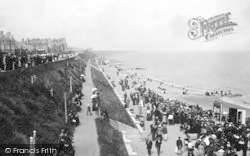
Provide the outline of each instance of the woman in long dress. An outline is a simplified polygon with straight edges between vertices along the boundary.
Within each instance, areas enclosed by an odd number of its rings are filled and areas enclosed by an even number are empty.
[[[162,129],[163,137],[163,138],[166,142],[168,138],[167,133],[168,133],[167,129],[167,125],[165,124],[164,124]]]

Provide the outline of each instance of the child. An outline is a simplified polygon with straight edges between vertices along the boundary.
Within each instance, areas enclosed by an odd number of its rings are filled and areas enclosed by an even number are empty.
[[[89,112],[91,116],[92,115],[91,110],[90,104],[87,104],[87,116]]]

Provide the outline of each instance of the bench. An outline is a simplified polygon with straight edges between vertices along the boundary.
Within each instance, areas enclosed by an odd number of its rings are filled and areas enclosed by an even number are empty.
[[[125,144],[126,148],[128,152],[128,155],[131,156],[137,155],[137,152],[133,152],[132,148],[130,144]]]

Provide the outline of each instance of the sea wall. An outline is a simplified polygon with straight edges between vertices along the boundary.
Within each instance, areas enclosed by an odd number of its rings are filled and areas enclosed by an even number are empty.
[[[116,95],[112,87],[106,79],[102,72],[92,67],[91,70],[93,82],[96,87],[100,91],[101,105],[100,104],[101,109],[106,109],[108,112],[111,119],[115,120],[128,125],[136,128],[135,124],[134,124],[126,110],[119,99]]]
[[[92,67],[91,68],[92,79],[95,87],[98,88],[100,95],[101,102],[100,106],[101,110],[106,109],[108,112],[110,118],[133,127],[136,127],[134,123],[131,119],[129,115],[119,99],[116,95],[112,87],[107,80],[101,71],[97,69],[98,67],[94,60],[90,62],[94,63]],[[101,156],[110,155],[128,156],[128,152],[124,143],[122,135],[118,130],[111,126],[109,122],[107,122],[101,118],[97,118],[96,121],[98,136],[98,141],[100,146],[100,150]]]

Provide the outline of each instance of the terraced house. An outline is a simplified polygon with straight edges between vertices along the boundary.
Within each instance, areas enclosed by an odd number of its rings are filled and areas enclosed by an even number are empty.
[[[15,51],[15,44],[16,42],[13,36],[10,32],[7,32],[5,35],[3,31],[0,31],[0,52],[14,53]]]
[[[67,51],[67,43],[65,38],[54,39],[46,38],[44,39],[26,39],[25,41],[23,38],[21,42],[17,42],[16,46],[16,50],[17,49],[21,50],[20,49],[29,51],[30,52],[34,52],[32,53],[39,52],[49,53],[56,52],[63,52]]]
[[[61,52],[65,52],[68,50],[67,43],[65,38],[60,38],[56,39],[46,38],[42,39],[38,38],[29,39],[28,37],[25,41],[25,39],[23,39],[19,42],[14,39],[13,35],[9,32],[8,31],[5,35],[3,31],[0,31],[0,52],[11,53],[20,52],[22,51],[34,53],[38,52],[47,53]]]

